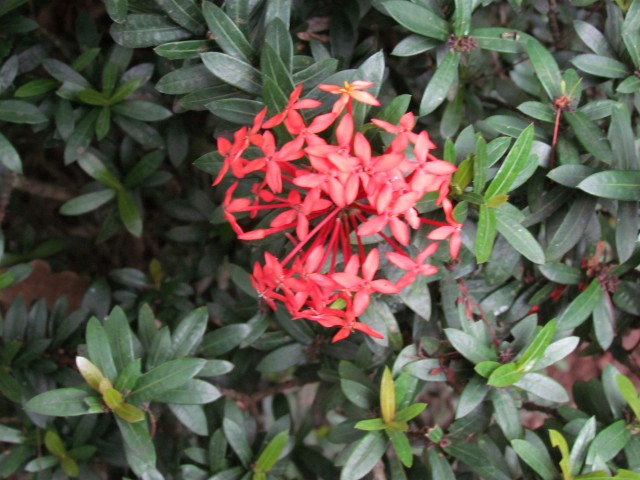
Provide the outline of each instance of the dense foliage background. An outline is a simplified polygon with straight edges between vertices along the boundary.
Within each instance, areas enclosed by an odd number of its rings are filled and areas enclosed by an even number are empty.
[[[0,478],[168,478],[229,480],[242,478],[503,479],[640,478],[640,351],[639,214],[640,0],[202,0],[0,0],[0,417]],[[383,106],[357,110],[355,126],[381,147],[390,141],[367,123],[373,116],[396,124],[407,110],[419,116],[417,129],[429,131],[439,157],[457,165],[449,193],[464,243],[456,261],[441,247],[432,260],[439,273],[421,278],[397,295],[374,295],[361,320],[385,335],[381,340],[357,333],[332,344],[334,330],[269,309],[257,296],[248,273],[266,248],[276,255],[281,243],[239,242],[219,207],[231,182],[210,186],[223,164],[214,139],[250,124],[265,104],[272,115],[285,106],[294,86],[303,83],[302,96],[322,101],[326,112],[332,99],[316,85],[368,80]],[[420,213],[438,216],[433,195],[420,202]],[[412,248],[424,247],[424,235],[416,235]]]

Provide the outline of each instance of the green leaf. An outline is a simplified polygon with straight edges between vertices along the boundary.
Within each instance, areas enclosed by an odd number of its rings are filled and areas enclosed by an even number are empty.
[[[47,121],[47,117],[34,105],[25,101],[19,100],[0,100],[0,121],[4,121],[12,123],[23,124],[39,124]]]
[[[208,110],[215,115],[230,122],[242,125],[251,124],[256,115],[264,108],[263,104],[254,100],[242,99],[234,99],[226,99],[218,100],[205,104]]]
[[[382,456],[385,450],[387,442],[383,433],[378,431],[373,431],[368,433],[359,441],[354,449],[350,452],[342,469],[340,477],[341,480],[357,480],[363,477],[372,470],[375,465]]]
[[[422,413],[427,406],[426,403],[419,402],[410,405],[400,410],[395,414],[394,421],[397,422],[406,422],[416,417]]]
[[[381,381],[380,392],[380,408],[383,420],[387,424],[388,424],[395,419],[396,409],[395,389],[393,379],[389,368],[385,367]]]
[[[535,101],[528,101],[522,103],[516,108],[523,113],[535,119],[549,123],[554,123],[556,114],[552,107],[549,104]]]
[[[289,30],[281,18],[276,17],[274,20],[267,24],[267,28],[265,36],[265,45],[263,46],[269,45],[281,60],[287,72],[291,73],[293,65],[293,44]]]
[[[640,171],[634,170],[618,170],[614,171],[605,171],[593,174],[581,182],[577,187],[586,192],[599,197],[618,200],[633,201],[640,200]]]
[[[205,66],[201,64],[191,65],[171,71],[165,75],[157,82],[156,87],[161,93],[174,94],[178,94],[189,93],[204,88],[223,85]]]
[[[534,133],[533,125],[531,124],[522,131],[488,188],[484,195],[486,200],[496,195],[508,193],[511,186],[520,172],[526,168],[526,165],[535,159],[530,160],[530,154]]]
[[[596,421],[595,417],[590,417],[583,425],[573,443],[569,460],[569,463],[571,467],[571,473],[576,476],[581,470],[587,451],[588,446],[594,438],[596,433]]]
[[[494,414],[496,421],[506,438],[510,441],[523,436],[523,431],[519,411],[513,398],[507,390],[500,389],[490,391],[490,397],[493,407]]]
[[[209,316],[206,307],[202,307],[192,311],[188,315],[183,318],[175,329],[172,336],[172,346],[174,358],[177,358],[192,355],[196,352],[202,341],[203,336],[206,329]]]
[[[496,354],[494,350],[470,334],[458,329],[450,328],[445,328],[444,332],[447,338],[452,345],[460,354],[473,363],[477,364],[483,361],[496,360]]]
[[[145,422],[130,423],[121,419],[116,417],[117,424],[124,441],[124,449],[127,462],[131,469],[140,477],[144,477],[147,472],[155,470],[156,458],[155,448],[147,427]],[[157,477],[148,477],[152,479]]]
[[[553,101],[562,95],[561,84],[561,78],[560,71],[556,62],[551,53],[542,44],[532,37],[528,37],[525,44],[527,53],[539,80],[547,94],[549,99]]]
[[[579,269],[562,263],[547,263],[538,267],[541,273],[552,282],[567,285],[578,285],[582,279],[582,275]]]
[[[623,103],[616,103],[611,110],[611,122],[608,134],[613,153],[613,166],[622,170],[636,170],[640,169],[640,164],[638,161],[638,157],[635,146],[635,139],[628,108]]]
[[[394,48],[390,55],[402,57],[411,56],[432,50],[442,43],[434,39],[415,34],[411,34],[402,39]]]
[[[571,165],[561,165],[548,172],[547,177],[561,185],[572,188],[576,188],[578,184],[589,176],[597,172],[596,168],[585,165],[569,164]]]
[[[64,153],[65,164],[69,164],[82,156],[89,155],[95,156],[96,155],[86,153],[92,139],[96,121],[100,113],[100,109],[91,109],[75,126],[66,143]],[[86,172],[90,175],[92,173]]]
[[[279,348],[271,352],[262,359],[255,368],[259,371],[264,373],[271,372],[280,372],[296,365],[304,363],[306,359],[304,346],[297,343],[293,343]]]
[[[54,89],[60,84],[56,79],[40,78],[28,82],[22,85],[15,91],[14,96],[18,98],[23,98],[41,95]]]
[[[127,16],[126,22],[112,25],[110,31],[112,38],[120,45],[130,48],[139,48],[150,47],[187,38],[191,36],[191,32],[179,27],[172,21],[161,15],[151,14],[132,14]]]
[[[121,128],[123,132],[146,149],[161,149],[165,147],[163,138],[160,135],[157,130],[147,123],[118,115],[115,115],[114,120],[117,125]]]
[[[116,371],[121,372],[133,361],[136,354],[134,344],[134,337],[127,316],[120,306],[116,306],[104,321],[104,329],[108,338],[114,363],[116,367]]]
[[[200,10],[192,0],[155,0],[158,5],[163,9],[172,20],[182,27],[197,35],[201,35],[205,33],[204,19]]]
[[[121,220],[128,232],[139,238],[142,233],[143,225],[141,214],[138,208],[135,200],[132,194],[126,190],[119,190],[117,194],[118,212]]]
[[[114,382],[117,376],[117,372],[110,345],[109,339],[103,326],[94,316],[88,320],[86,331],[86,341],[88,354],[91,361],[109,381]]]
[[[200,349],[203,354],[212,357],[220,356],[232,350],[239,345],[250,332],[251,326],[244,324],[230,324],[214,330],[206,334],[203,338],[202,344]]]
[[[0,132],[0,164],[4,165],[8,169],[18,174],[22,174],[22,164],[18,153],[13,146],[4,135]]]
[[[128,188],[134,188],[140,185],[157,171],[162,164],[165,158],[165,152],[161,150],[155,150],[143,156],[129,172],[124,179],[123,184]]]
[[[115,197],[115,191],[111,189],[106,189],[82,195],[81,195],[64,203],[60,208],[59,213],[63,215],[80,215],[96,209],[108,202]]]
[[[188,40],[185,41],[165,43],[154,48],[154,52],[159,56],[172,60],[176,60],[192,58],[197,58],[201,53],[205,53],[211,51],[215,48],[216,42],[209,40]]]
[[[94,106],[107,106],[110,104],[109,99],[99,92],[94,89],[84,89],[76,92],[76,97],[81,101],[86,104]]]
[[[496,209],[496,224],[497,230],[507,241],[512,247],[532,262],[538,264],[545,264],[545,256],[542,248],[530,232],[503,209]]]
[[[128,0],[105,0],[104,2],[108,14],[113,21],[117,23],[125,23],[126,17],[128,10]]]
[[[282,92],[288,95],[294,88],[293,82],[289,71],[278,54],[270,45],[266,44],[262,48],[260,63],[263,83],[268,79],[272,79]],[[285,107],[283,104],[281,108]]]
[[[279,458],[287,444],[289,437],[289,433],[286,431],[282,431],[275,435],[269,442],[256,461],[252,471],[259,473],[269,473]]]
[[[622,395],[629,405],[637,419],[640,420],[640,398],[633,383],[626,376],[622,375],[618,375],[616,378],[616,382],[619,390]]]
[[[449,23],[431,10],[420,5],[406,1],[394,1],[385,1],[383,7],[385,11],[401,25],[413,32],[427,37],[442,41],[446,41],[450,32],[449,28]]]
[[[192,358],[181,358],[166,362],[154,368],[140,377],[130,397],[132,401],[140,402],[149,400],[166,391],[177,388],[185,383],[199,373],[204,366],[206,361],[202,359]]]
[[[552,447],[558,447],[561,453],[561,459],[560,466],[564,480],[568,480],[572,479],[571,469],[569,461],[569,452],[568,445],[563,435],[559,432],[555,430],[549,430],[549,434],[550,440]]]
[[[42,415],[59,416],[71,416],[84,415],[90,413],[85,399],[90,396],[88,392],[84,390],[76,388],[62,388],[43,393],[34,397],[26,403],[24,408],[28,410]]]
[[[198,379],[191,379],[179,387],[166,391],[160,394],[155,395],[152,400],[155,402],[160,402],[172,404],[189,405],[198,405],[210,403],[216,400],[222,396],[220,392],[216,387],[209,383]],[[203,370],[199,373],[204,376],[207,372]]]
[[[427,115],[433,111],[442,104],[452,86],[457,83],[458,73],[458,67],[460,60],[460,53],[451,50],[446,54],[430,80],[423,94],[419,110],[420,117]]]
[[[474,375],[464,388],[457,404],[455,417],[456,419],[464,417],[467,415],[482,403],[489,391],[488,387],[485,380],[479,376]],[[497,365],[500,365],[496,362]]]
[[[609,293],[605,291],[604,294],[593,311],[593,326],[597,342],[604,351],[608,350],[614,340],[615,334],[615,314]]]
[[[138,89],[141,85],[141,79],[138,77],[134,77],[119,85],[109,99],[110,104],[114,105],[122,101]]]
[[[311,89],[324,81],[325,78],[335,73],[338,66],[338,60],[333,58],[326,58],[313,63],[308,67],[293,74],[292,78],[295,85],[302,83],[305,91]]]
[[[525,373],[531,372],[536,368],[536,364],[542,359],[546,350],[550,344],[556,330],[556,320],[551,320],[540,330],[531,343],[518,359],[515,361],[518,371]]]
[[[613,459],[627,444],[630,438],[630,433],[624,420],[620,420],[603,429],[595,438],[590,445],[587,453],[586,462],[589,465],[593,465],[597,457],[600,462],[607,462]]]
[[[375,419],[362,420],[356,423],[354,427],[356,429],[368,431],[383,430],[387,428],[387,426],[381,418],[373,418]]]
[[[248,469],[253,459],[253,453],[248,441],[244,426],[240,424],[242,417],[234,401],[226,398],[224,410],[224,416],[222,422],[223,431],[227,440],[243,466]]]
[[[612,160],[612,151],[606,136],[599,127],[582,112],[568,112],[564,111],[562,115],[563,119],[567,121],[575,135],[586,150],[599,160],[605,163],[610,164]]]
[[[113,112],[127,117],[146,122],[155,122],[167,119],[173,115],[171,111],[162,106],[152,102],[140,100],[126,100],[116,104],[112,108]]]
[[[101,140],[107,136],[110,130],[111,126],[111,111],[109,107],[102,107],[96,121],[95,128],[95,132],[97,140]]]
[[[211,73],[225,82],[250,94],[258,95],[262,92],[261,81],[261,76],[260,72],[250,65],[227,54],[216,52],[209,52],[201,55],[202,60]]]
[[[511,440],[511,444],[518,456],[544,480],[555,480],[559,474],[547,450],[526,440],[518,439]]]
[[[627,66],[623,63],[612,58],[593,54],[583,54],[575,56],[571,59],[571,63],[580,70],[593,75],[606,78],[624,78],[629,74]]]
[[[202,7],[205,20],[209,29],[213,35],[221,49],[227,54],[236,57],[249,63],[254,55],[254,51],[250,44],[238,27],[224,12],[224,11],[209,1],[204,1]]]
[[[496,214],[495,210],[489,207],[485,203],[480,206],[480,211],[476,236],[475,249],[476,259],[478,263],[484,263],[490,258],[493,247],[496,231]]]
[[[635,76],[636,75],[631,75],[621,82],[620,82],[616,88],[617,93],[628,94],[635,93],[640,91],[640,78]]]
[[[411,446],[407,437],[404,432],[391,430],[385,430],[397,455],[400,460],[405,467],[410,468],[413,464],[413,455]]]
[[[473,11],[474,3],[463,0],[456,0],[455,5],[455,9],[453,17],[454,34],[459,37],[468,35],[471,27],[471,18]]]
[[[561,259],[563,255],[576,245],[583,237],[588,224],[593,215],[596,202],[595,198],[584,196],[578,196],[571,205],[562,222],[553,235],[549,242],[545,253],[547,261],[557,261]]]
[[[7,443],[18,444],[22,443],[25,439],[24,434],[20,430],[2,425],[0,425],[0,441]]]
[[[614,58],[615,54],[604,35],[593,25],[587,22],[579,20],[574,20],[573,25],[576,32],[582,41],[596,54],[600,56]]]
[[[487,381],[488,385],[496,387],[504,387],[512,385],[517,382],[522,378],[523,374],[517,367],[516,363],[508,363],[500,366],[492,372]]]
[[[558,331],[567,330],[575,328],[584,322],[591,314],[601,300],[604,294],[603,290],[598,279],[593,279],[587,289],[582,292],[577,296],[557,319]]]

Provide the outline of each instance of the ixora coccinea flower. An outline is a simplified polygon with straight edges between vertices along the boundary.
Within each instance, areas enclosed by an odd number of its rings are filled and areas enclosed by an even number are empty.
[[[430,154],[434,146],[426,132],[413,133],[415,120],[411,112],[402,116],[398,126],[375,118],[372,123],[382,131],[395,136],[385,151],[376,153],[365,135],[355,130],[352,113],[354,101],[379,106],[378,100],[366,90],[372,86],[371,82],[355,81],[342,85],[318,85],[319,90],[339,95],[330,113],[319,114],[306,123],[300,111],[320,107],[320,101],[300,98],[303,86],[296,86],[282,111],[267,119],[265,108],[255,118],[252,126],[239,129],[231,139],[218,138],[218,151],[223,157],[222,169],[214,182],[215,186],[228,174],[234,179],[227,191],[223,203],[224,216],[241,240],[259,240],[271,235],[281,235],[287,239],[289,247],[281,256],[266,251],[263,263],[255,263],[252,276],[253,285],[266,304],[275,311],[282,304],[295,319],[307,319],[328,328],[338,327],[332,341],[344,339],[356,330],[379,339],[383,335],[357,319],[368,307],[373,293],[394,294],[410,284],[420,275],[427,276],[437,272],[437,268],[427,262],[441,241],[448,240],[451,257],[456,259],[460,246],[460,224],[452,217],[452,205],[448,198],[450,179],[457,167]],[[372,236],[388,245],[385,259],[405,273],[396,283],[378,277],[381,254],[377,247],[370,248]],[[415,205],[428,193],[437,193],[437,203],[444,210],[445,222],[421,217]],[[411,236],[423,223],[435,227],[426,237],[433,241],[416,255],[410,255],[408,248]],[[270,213],[270,222],[261,228],[244,229],[236,215],[249,213],[250,220],[262,213]],[[250,196],[235,196],[240,181],[249,186]],[[278,142],[273,130],[285,128],[289,135],[286,141]]]

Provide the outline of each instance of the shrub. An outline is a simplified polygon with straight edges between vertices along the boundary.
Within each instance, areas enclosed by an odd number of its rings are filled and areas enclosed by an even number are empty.
[[[266,479],[271,478],[515,479],[640,479],[638,320],[640,300],[638,113],[640,109],[640,0],[371,0],[341,2],[274,0],[106,0],[102,3],[0,0],[0,286],[2,297],[0,356],[0,478]]]

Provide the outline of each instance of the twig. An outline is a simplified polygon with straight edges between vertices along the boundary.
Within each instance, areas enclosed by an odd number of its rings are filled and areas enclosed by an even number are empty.
[[[560,48],[562,43],[562,36],[559,27],[557,15],[557,0],[549,0],[549,8],[548,15],[550,31],[555,43],[557,48]]]
[[[264,389],[255,392],[247,393],[216,385],[216,388],[225,396],[234,400],[241,408],[246,409],[253,415],[257,415],[258,411],[257,404],[263,399],[293,388],[300,387],[309,383],[314,383],[318,380],[291,379],[282,383],[268,387]]]
[[[31,179],[21,176],[16,176],[14,183],[14,188],[27,193],[37,196],[63,202],[72,198],[73,196],[70,192],[60,186],[48,184],[40,181]]]
[[[0,225],[2,225],[5,216],[6,208],[9,202],[12,190],[15,187],[17,175],[14,173],[7,170],[4,174],[0,174]]]

